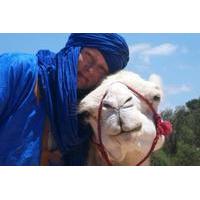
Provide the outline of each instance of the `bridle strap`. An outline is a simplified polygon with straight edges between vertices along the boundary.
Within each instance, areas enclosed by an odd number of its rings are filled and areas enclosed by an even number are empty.
[[[165,135],[165,136],[171,133],[172,129],[171,127],[169,128],[168,133],[164,133],[164,131],[162,127],[161,117],[157,113],[150,102],[141,94],[134,89],[127,85],[121,82],[118,82],[125,85],[126,85],[128,89],[129,89],[134,93],[147,104],[153,113],[154,123],[156,127],[156,135],[153,141],[150,149],[146,156],[139,162],[135,165],[137,166],[141,165],[151,154],[155,148],[156,145],[160,136],[161,135]],[[107,91],[102,98],[99,106],[98,113],[98,120],[97,124],[98,136],[99,143],[92,141],[95,145],[96,145],[105,161],[106,161],[107,165],[112,166],[112,164],[110,160],[109,159],[108,154],[105,150],[105,146],[103,144],[101,136],[101,114],[103,102],[103,100],[105,97],[107,93]],[[169,123],[168,125],[170,126],[171,124]]]
[[[112,164],[109,159],[108,156],[107,151],[106,153],[105,148],[102,141],[101,134],[101,115],[103,100],[105,97],[107,93],[106,92],[102,98],[98,111],[98,121],[97,125],[98,135],[99,145],[96,141],[95,143],[97,146],[102,155],[102,156],[105,160],[108,165],[111,166],[112,166]]]
[[[158,136],[157,134],[153,141],[152,145],[149,151],[145,157],[139,162],[135,165],[138,166],[139,166],[146,161],[151,154],[155,148],[156,145],[159,138],[159,134]]]

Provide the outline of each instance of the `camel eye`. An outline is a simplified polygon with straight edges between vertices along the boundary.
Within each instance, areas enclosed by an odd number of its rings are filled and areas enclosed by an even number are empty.
[[[161,98],[159,97],[161,96],[155,95],[153,98],[153,100],[159,102]]]

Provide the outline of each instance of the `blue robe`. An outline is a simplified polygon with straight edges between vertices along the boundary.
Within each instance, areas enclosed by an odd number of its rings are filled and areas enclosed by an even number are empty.
[[[34,90],[38,75],[39,68],[37,62],[37,57],[33,55],[25,54],[4,54],[0,56],[0,165],[39,165],[40,161],[42,131],[43,133],[45,116],[44,101],[38,102],[35,95]]]

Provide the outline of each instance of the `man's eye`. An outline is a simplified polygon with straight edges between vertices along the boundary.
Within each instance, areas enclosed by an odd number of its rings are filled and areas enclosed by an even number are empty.
[[[94,61],[92,60],[90,56],[86,56],[86,64],[90,67],[92,67],[94,65]]]

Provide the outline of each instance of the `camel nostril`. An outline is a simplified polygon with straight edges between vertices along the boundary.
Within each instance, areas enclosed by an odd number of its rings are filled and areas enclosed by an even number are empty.
[[[134,98],[130,97],[125,101],[124,105],[125,104],[133,99]]]
[[[128,108],[133,106],[133,102],[132,101],[133,97],[129,97],[124,103],[122,107],[124,108]]]
[[[103,103],[103,107],[107,108],[108,109],[112,109],[113,107],[107,103]]]
[[[109,109],[115,109],[115,107],[114,106],[109,103],[111,102],[104,101],[102,105],[104,108]]]

